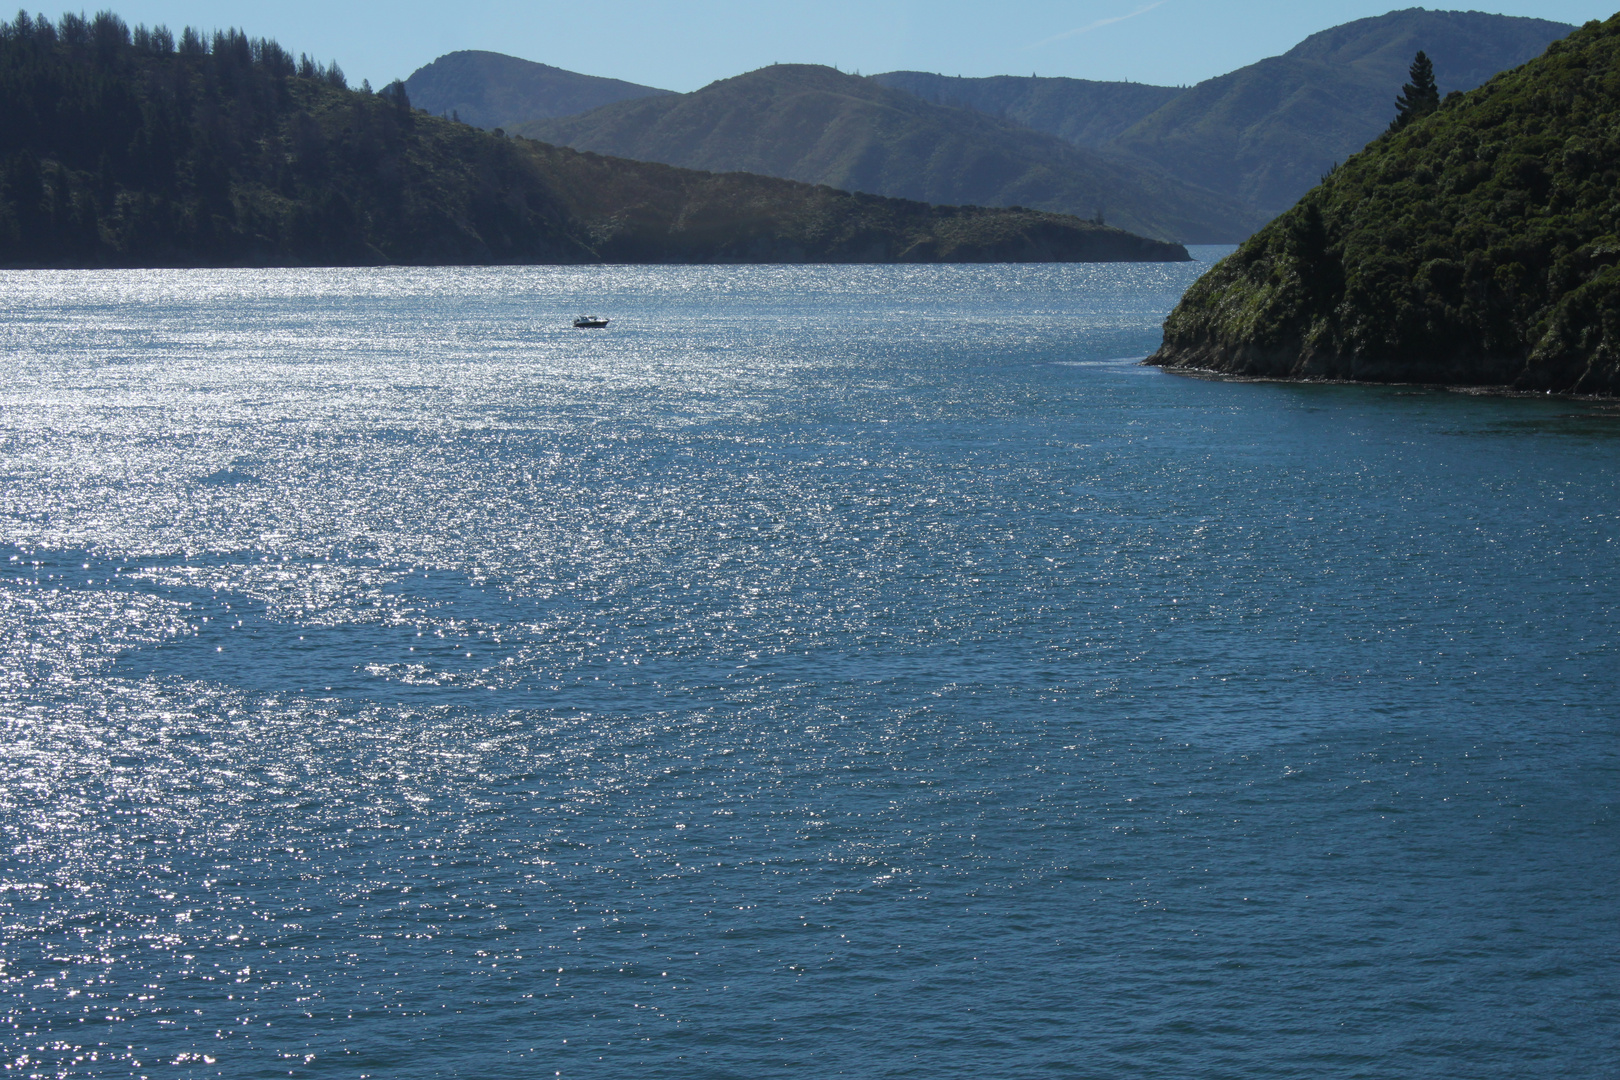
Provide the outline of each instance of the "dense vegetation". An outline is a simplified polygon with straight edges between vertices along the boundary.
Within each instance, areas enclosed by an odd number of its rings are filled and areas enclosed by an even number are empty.
[[[23,15],[0,28],[0,262],[13,266],[278,265],[614,261],[784,261],[1185,259],[1184,250],[1071,218],[1039,213],[943,208],[749,176],[717,176],[602,158],[495,135],[413,110],[402,83],[377,92],[348,90],[341,70],[294,58],[275,43],[228,30],[211,36],[136,28],[105,12],[89,20],[68,14],[56,23]]]
[[[1514,386],[1519,389],[1611,394],[1620,391],[1620,143],[1620,15],[1551,45],[1543,56],[1467,95],[1448,95],[1434,112],[1375,142],[1195,284],[1168,321],[1156,363],[1260,376]]]
[[[382,95],[349,91],[340,69],[294,59],[275,43],[228,30],[206,40],[188,28],[177,40],[166,30],[131,32],[121,20],[105,12],[88,21],[68,14],[57,24],[21,15],[0,34],[0,137],[0,261],[12,265],[144,265],[185,264],[452,262],[528,257],[574,260],[590,254],[561,210],[539,187],[524,184],[521,155],[499,140],[444,123],[428,138],[397,85]]]
[[[482,129],[511,128],[536,119],[573,115],[623,100],[668,94],[670,92],[615,79],[585,75],[498,53],[468,50],[449,53],[416,70],[404,83],[412,103],[435,115],[452,116]]]
[[[1135,232],[1191,242],[1238,240],[1264,220],[1230,200],[1161,174],[1157,169],[1123,164],[1055,137],[970,110],[938,105],[874,81],[815,65],[775,65],[685,94],[620,102],[577,117],[541,121],[516,128],[524,134],[575,148],[699,169],[745,171],[929,202],[1033,207],[1107,220]]]

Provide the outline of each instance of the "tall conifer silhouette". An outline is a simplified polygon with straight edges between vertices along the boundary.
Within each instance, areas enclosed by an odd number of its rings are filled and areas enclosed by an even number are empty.
[[[1432,64],[1426,53],[1419,50],[1409,70],[1410,82],[1403,86],[1401,95],[1396,99],[1397,114],[1391,125],[1390,131],[1400,130],[1415,120],[1434,112],[1438,107],[1440,99]]]

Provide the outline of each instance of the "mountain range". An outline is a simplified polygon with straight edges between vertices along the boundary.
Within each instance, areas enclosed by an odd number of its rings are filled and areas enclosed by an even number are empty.
[[[501,127],[577,148],[716,171],[751,171],[902,197],[995,206],[1022,205],[1111,220],[1135,231],[1191,242],[1237,241],[1290,205],[1336,163],[1354,153],[1386,128],[1413,53],[1428,51],[1443,91],[1472,89],[1497,72],[1520,65],[1574,28],[1546,20],[1414,8],[1349,23],[1312,36],[1287,52],[1186,89],[1132,83],[1010,76],[967,80],[919,72],[893,72],[864,78],[807,65],[779,65],[715,83],[689,94],[674,95],[644,87],[581,114],[569,113],[572,85],[555,74],[529,95],[504,92]],[[461,108],[437,90],[440,68],[465,70],[453,53],[412,75],[413,101],[435,113]]]
[[[813,65],[780,64],[718,82],[691,94],[642,98],[602,107],[580,116],[521,124],[516,131],[539,140],[612,155],[719,172],[744,171],[935,203],[1022,206],[1103,219],[1144,235],[1205,243],[1247,234],[1265,219],[1249,213],[1236,201],[979,112],[938,105],[872,80]]]

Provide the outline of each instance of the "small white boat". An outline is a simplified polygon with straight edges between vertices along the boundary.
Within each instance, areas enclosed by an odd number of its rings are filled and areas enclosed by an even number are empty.
[[[586,315],[581,315],[575,318],[572,325],[577,329],[596,329],[608,327],[609,319]]]

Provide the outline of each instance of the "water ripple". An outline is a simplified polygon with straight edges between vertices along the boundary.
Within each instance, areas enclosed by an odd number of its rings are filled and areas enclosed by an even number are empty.
[[[1238,386],[1183,380],[1134,365],[1197,266],[499,269],[0,273],[9,379],[0,390],[0,830],[0,1045],[17,1076],[734,1076],[815,1075],[1606,1076],[1615,1055],[1616,662],[1614,428],[1602,407],[1336,387]],[[614,316],[610,332],[576,334],[566,320],[586,307]]]

